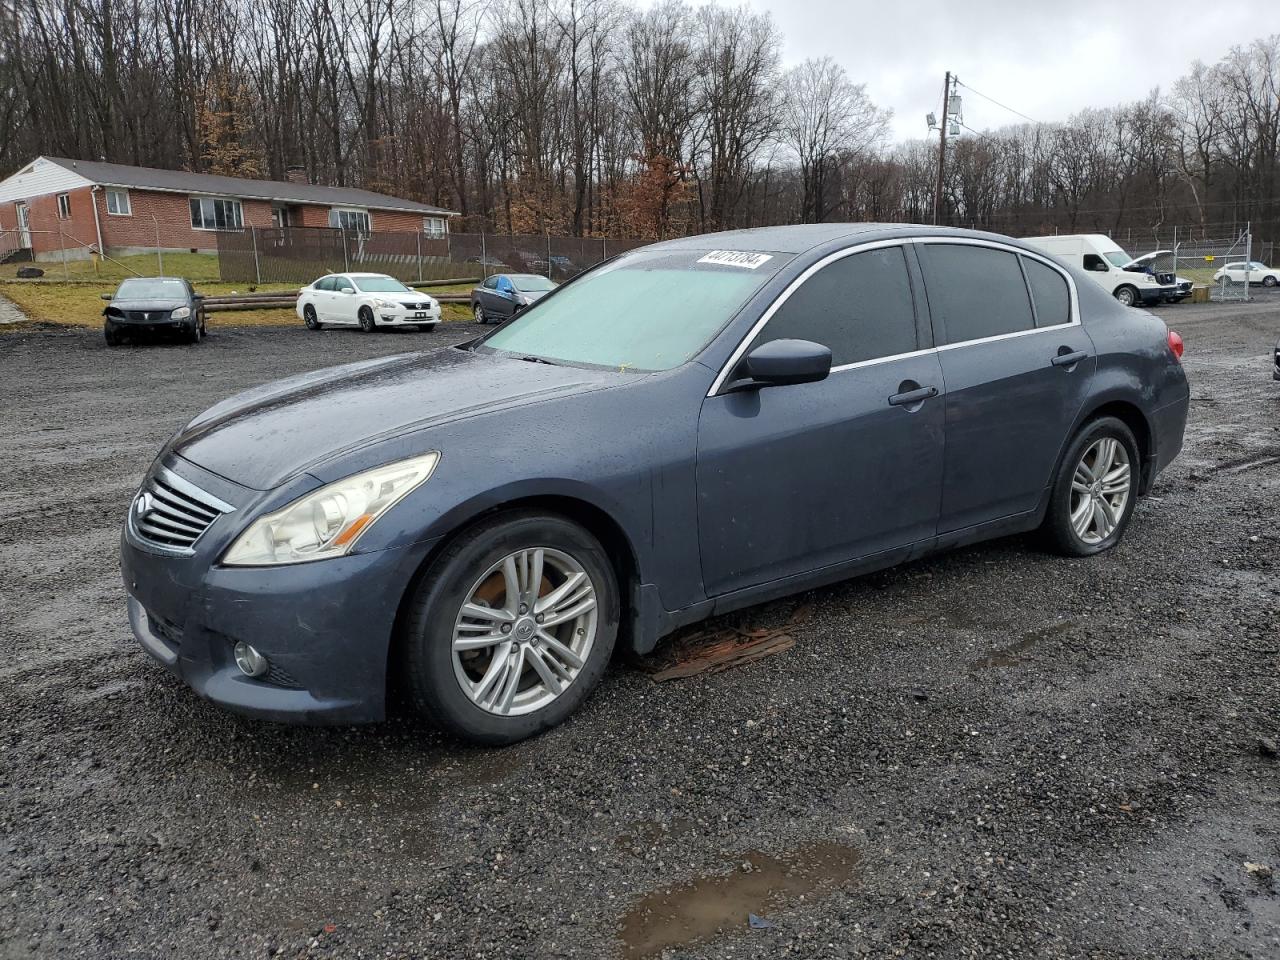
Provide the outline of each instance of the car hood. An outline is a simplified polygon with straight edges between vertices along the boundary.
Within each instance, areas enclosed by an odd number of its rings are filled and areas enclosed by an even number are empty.
[[[169,451],[231,481],[253,489],[268,490],[322,462],[361,447],[438,424],[565,395],[593,391],[617,382],[610,373],[475,353],[447,347],[438,351],[394,356],[315,371],[253,389],[217,404],[191,421],[167,446]]]
[[[393,292],[387,293],[372,293],[368,295],[386,301],[398,303],[415,303],[422,302],[433,299],[428,293],[422,292],[409,292],[405,293]]]
[[[1132,260],[1121,269],[1128,271],[1138,269],[1144,269],[1148,266],[1154,263],[1157,258],[1163,256],[1168,256],[1172,257],[1174,251],[1168,250],[1156,250],[1136,258]]]
[[[144,299],[129,298],[125,299],[116,298],[109,301],[108,306],[126,310],[139,311],[153,311],[172,310],[188,305],[188,301],[184,298]]]

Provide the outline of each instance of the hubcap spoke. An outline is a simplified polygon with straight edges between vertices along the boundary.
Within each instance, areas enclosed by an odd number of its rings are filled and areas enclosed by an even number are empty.
[[[1132,472],[1128,450],[1121,442],[1112,437],[1100,437],[1084,452],[1072,476],[1070,500],[1070,523],[1077,536],[1086,543],[1096,544],[1105,540],[1115,532],[1127,506],[1132,483]]]
[[[504,716],[525,714],[547,706],[573,684],[584,667],[595,639],[598,612],[595,584],[577,559],[555,548],[531,546],[517,550],[494,562],[472,587],[455,620],[452,643],[454,674],[471,701],[487,712]]]

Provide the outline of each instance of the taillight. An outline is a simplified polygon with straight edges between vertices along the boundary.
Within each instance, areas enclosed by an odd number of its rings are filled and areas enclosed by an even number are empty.
[[[1174,330],[1168,330],[1168,345],[1177,360],[1180,362],[1184,352],[1184,342],[1182,337]]]

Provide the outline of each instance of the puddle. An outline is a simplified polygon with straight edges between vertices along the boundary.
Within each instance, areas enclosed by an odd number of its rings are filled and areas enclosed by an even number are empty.
[[[1041,642],[1073,626],[1073,621],[1066,620],[1056,622],[1044,627],[1024,633],[1020,640],[1008,646],[994,650],[969,664],[969,670],[973,671],[1020,666],[1030,659],[1029,652]]]
[[[631,960],[658,956],[667,949],[705,942],[728,930],[747,929],[749,912],[778,922],[777,914],[814,893],[826,893],[850,880],[861,858],[856,848],[837,843],[814,843],[777,858],[753,851],[739,861],[750,864],[750,871],[739,868],[732,873],[702,877],[682,885],[656,891],[639,900],[625,916],[620,932],[625,957]]]

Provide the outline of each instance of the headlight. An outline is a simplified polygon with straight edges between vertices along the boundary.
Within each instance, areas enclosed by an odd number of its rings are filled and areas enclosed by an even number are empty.
[[[392,302],[381,298],[375,298],[374,301],[375,306],[379,308],[385,308],[394,305]]]
[[[171,315],[171,318],[176,320],[188,318],[191,312],[189,307],[181,307],[174,310]]]
[[[439,460],[439,452],[432,453],[386,465],[337,481],[305,495],[277,512],[258,518],[226,551],[221,563],[231,566],[257,566],[299,563],[344,555],[376,520],[409,492],[429,478]]]

